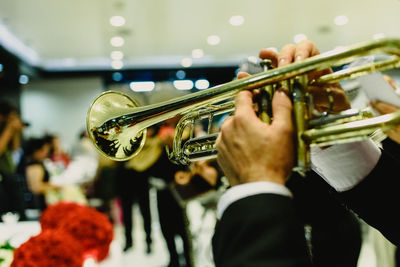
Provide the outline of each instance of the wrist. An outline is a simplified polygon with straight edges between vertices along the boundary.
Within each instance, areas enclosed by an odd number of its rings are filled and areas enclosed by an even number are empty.
[[[241,174],[238,180],[239,184],[241,184],[253,182],[270,182],[279,184],[285,186],[287,178],[291,172],[287,173],[284,169],[278,169],[274,170],[271,168],[267,168],[269,169],[255,170],[256,169],[250,170],[249,168],[249,171],[243,174]]]
[[[271,182],[266,182],[263,181],[259,182],[253,182],[234,186],[227,190],[221,197],[218,202],[217,211],[217,218],[221,219],[222,215],[227,208],[233,203],[247,197],[259,194],[275,194],[284,196],[292,198],[292,194],[288,188],[279,184]]]
[[[285,181],[287,180],[283,177],[279,175],[267,175],[266,177],[264,173],[264,176],[254,177],[250,177],[246,179],[241,179],[239,183],[241,184],[257,182],[269,182],[279,184],[285,186]]]

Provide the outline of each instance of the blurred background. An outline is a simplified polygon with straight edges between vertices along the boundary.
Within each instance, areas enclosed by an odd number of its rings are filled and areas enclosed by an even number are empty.
[[[207,79],[211,86],[233,79],[238,65],[249,57],[257,57],[260,49],[274,47],[279,50],[285,44],[298,42],[306,38],[316,43],[321,52],[331,50],[337,47],[382,37],[395,37],[399,35],[400,5],[398,0],[366,1],[293,1],[289,0],[273,1],[251,1],[245,3],[241,1],[187,1],[173,0],[163,1],[95,0],[48,1],[1,0],[0,13],[1,74],[0,78],[1,94],[10,98],[20,107],[23,119],[33,123],[26,133],[34,135],[46,130],[57,131],[68,148],[72,143],[77,132],[85,126],[85,114],[92,101],[100,92],[120,86],[128,89],[132,81],[151,81],[157,83],[152,92],[134,94],[142,105],[182,93],[169,84],[175,80],[191,80],[194,84],[197,80]],[[205,81],[200,87],[207,87]]]
[[[93,100],[100,94],[108,90],[122,91],[137,100],[142,106],[206,89],[234,79],[241,65],[247,62],[257,63],[259,49],[270,48],[279,51],[284,44],[301,42],[306,39],[313,41],[322,52],[360,42],[387,37],[400,38],[400,0],[331,1],[309,0],[304,1],[286,0],[252,0],[246,1],[186,0],[143,1],[135,0],[38,0],[34,1],[18,0],[0,0],[0,96],[16,108],[22,120],[30,125],[23,128],[22,140],[45,135],[54,135],[58,137],[63,151],[73,158],[73,150],[86,126],[86,114]],[[156,192],[150,190],[150,200],[156,233],[153,258],[143,259],[149,255],[132,251],[130,259],[108,266],[167,266],[168,254],[162,239],[155,211]],[[209,245],[215,217],[208,220],[204,217],[207,209],[199,203],[191,203],[190,216],[197,219],[192,223],[193,229],[207,229],[203,237],[197,236],[197,241]],[[371,245],[364,254],[360,267],[375,266],[376,258]],[[212,266],[209,246],[204,245],[206,256],[196,256],[198,266]],[[124,245],[122,228],[116,228],[116,239],[121,240],[118,252]],[[386,72],[400,85],[400,77],[398,69]],[[144,236],[140,223],[135,225],[136,239]],[[117,218],[118,205],[112,207],[113,219]],[[131,261],[146,262],[141,265],[134,265]],[[133,216],[139,216],[136,208]],[[98,207],[95,202],[88,202]]]

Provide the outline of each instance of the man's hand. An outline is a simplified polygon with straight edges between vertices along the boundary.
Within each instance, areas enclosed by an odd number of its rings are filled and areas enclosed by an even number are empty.
[[[236,96],[235,105],[235,114],[225,120],[221,128],[221,132],[216,142],[216,146],[218,150],[218,162],[228,180],[232,186],[239,184],[258,181],[268,181],[278,183],[284,185],[286,180],[290,174],[293,166],[294,156],[292,110],[292,106],[290,98],[281,90],[274,94],[272,105],[272,110],[274,119],[271,124],[263,123],[256,115],[252,103],[253,94],[248,91],[242,91]]]
[[[299,62],[307,58],[318,55],[319,52],[315,44],[308,40],[305,40],[296,45],[292,44],[285,45],[282,49],[279,54],[269,49],[264,49],[260,51],[259,56],[262,59],[271,59],[273,67],[282,67],[295,62]],[[330,89],[333,100],[332,112],[339,112],[350,108],[350,104],[344,91],[339,84],[329,84],[331,85],[319,86],[309,86],[309,90],[313,97],[313,101],[316,109],[321,112],[327,110],[330,106],[328,93],[327,89]],[[320,71],[314,71],[309,73],[308,78],[309,81],[316,79],[321,76],[332,72],[331,68]]]

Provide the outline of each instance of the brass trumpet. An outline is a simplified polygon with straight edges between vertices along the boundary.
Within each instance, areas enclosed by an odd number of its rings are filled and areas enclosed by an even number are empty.
[[[310,169],[310,146],[324,146],[334,144],[358,141],[367,138],[377,130],[384,131],[394,127],[400,123],[400,111],[385,115],[374,117],[367,111],[346,112],[338,114],[324,114],[317,118],[311,119],[310,112],[312,108],[309,100],[308,85],[327,84],[358,77],[376,71],[380,71],[400,67],[400,39],[380,39],[333,50],[308,59],[279,68],[268,70],[242,79],[236,80],[201,91],[159,103],[141,107],[134,100],[119,92],[107,91],[96,98],[89,109],[87,116],[87,130],[96,147],[106,156],[114,160],[123,161],[131,158],[138,154],[145,142],[146,128],[178,115],[183,116],[176,127],[173,148],[169,158],[176,162],[186,164],[192,161],[214,157],[217,153],[214,144],[218,134],[211,134],[198,138],[191,138],[183,143],[182,136],[185,127],[192,127],[197,119],[207,118],[211,121],[214,116],[226,112],[234,111],[234,104],[231,100],[240,90],[250,90],[262,88],[271,96],[278,85],[287,88],[291,94],[294,108],[294,119],[297,131],[297,165],[294,170],[302,174]],[[307,72],[321,70],[350,63],[358,57],[377,54],[384,54],[388,56],[383,60],[331,73],[312,81],[307,81]]]

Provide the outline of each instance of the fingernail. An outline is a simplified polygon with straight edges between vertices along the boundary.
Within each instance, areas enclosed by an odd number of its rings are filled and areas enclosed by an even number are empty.
[[[303,58],[303,56],[299,55],[297,57],[296,55],[295,61],[297,62],[302,60]]]
[[[285,95],[289,97],[289,93],[286,89],[282,88],[280,88],[280,90],[279,88],[277,92],[280,94],[281,94]]]
[[[279,61],[279,66],[285,65],[287,61],[285,58],[281,58]]]

